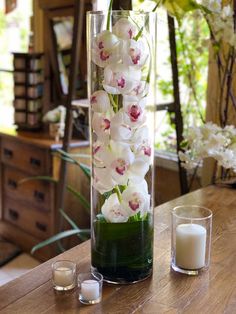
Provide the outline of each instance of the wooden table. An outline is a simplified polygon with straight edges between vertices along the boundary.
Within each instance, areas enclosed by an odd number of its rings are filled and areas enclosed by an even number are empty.
[[[5,285],[0,288],[0,313],[20,313],[24,314],[43,313],[106,313],[118,313],[122,314],[135,313],[155,314],[164,313],[216,314],[220,313],[231,314],[236,313],[236,190],[211,186],[186,195],[157,207],[155,211],[155,234],[154,267],[153,277],[133,285],[104,285],[102,302],[97,305],[89,306],[81,305],[77,299],[77,291],[70,292],[62,295],[53,291],[51,280],[51,264],[53,260],[68,259],[77,261],[79,272],[88,271],[90,266],[90,242],[88,241],[72,249],[41,265],[19,278]],[[212,253],[210,270],[196,277],[187,276],[173,272],[170,268],[170,211],[175,205],[192,204],[202,205],[212,209],[214,214],[213,221]]]

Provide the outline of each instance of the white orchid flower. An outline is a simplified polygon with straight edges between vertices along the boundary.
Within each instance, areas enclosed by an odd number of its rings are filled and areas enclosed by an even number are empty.
[[[110,119],[109,115],[105,115],[95,112],[94,114],[93,112],[92,123],[92,129],[96,134],[98,138],[101,142],[106,142],[109,140],[110,132]]]
[[[146,98],[139,99],[139,98],[132,96],[124,96],[123,99],[123,105],[124,111],[126,114],[124,118],[124,122],[131,127],[136,127],[140,126],[145,122],[146,118],[145,111],[144,111],[146,103]]]
[[[133,216],[139,213],[143,216],[149,211],[150,207],[150,196],[147,192],[142,189],[141,189],[136,186],[128,186],[128,187],[122,194],[122,200],[121,204],[122,208],[124,208],[129,216]]]
[[[104,164],[102,160],[101,155],[102,148],[104,144],[104,143],[98,140],[94,142],[92,148],[93,164],[96,166],[100,167],[104,167]]]
[[[141,70],[139,69],[135,69],[132,67],[127,66],[123,64],[112,64],[114,65],[109,65],[105,67],[104,74],[104,79],[103,86],[105,90],[106,91],[111,94],[127,94],[133,91],[135,87],[137,87],[141,79]]]
[[[120,18],[115,24],[113,27],[112,31],[116,36],[125,40],[134,38],[137,34],[137,27],[126,18]]]
[[[134,154],[131,150],[129,145],[125,143],[117,142],[111,140],[109,146],[105,147],[101,149],[100,155],[107,169],[111,174],[112,179],[118,184],[123,185],[127,185],[128,181],[136,184],[141,182],[146,174],[149,168],[149,164],[141,158],[135,158]]]
[[[132,143],[133,150],[136,150],[139,145],[146,143],[149,139],[149,130],[147,126],[145,125],[142,126],[138,128],[133,130],[132,138],[130,140],[131,145]]]
[[[222,1],[220,0],[203,0],[202,3],[202,5],[209,9],[211,11],[215,13],[220,13],[222,4]]]
[[[107,65],[112,63],[117,62],[120,60],[120,54],[122,42],[118,37],[109,31],[105,30],[100,33],[94,40],[92,50],[92,61],[97,65],[101,67],[105,67]]]
[[[108,94],[105,91],[101,90],[97,90],[99,91],[95,91],[91,96],[90,101],[91,107],[94,112],[103,113],[105,113],[110,110],[111,106]]]
[[[93,187],[102,194],[103,194],[110,191],[116,186],[116,182],[112,179],[110,171],[107,170],[109,169],[104,168],[94,167],[94,175],[92,181]]]
[[[110,132],[110,136],[112,140],[117,141],[128,142],[130,139],[132,135],[132,131],[131,127],[124,123],[124,113],[122,109],[120,109],[120,111],[114,115],[115,116],[111,119]]]
[[[110,171],[111,172],[111,176],[116,183],[117,181],[117,184],[126,185],[129,178],[129,170],[131,166],[134,161],[135,157],[128,144],[112,141],[110,141],[109,149],[108,147],[104,147],[102,153],[101,151],[102,159],[109,172]]]
[[[113,193],[108,199],[106,199],[101,209],[103,215],[107,222],[116,223],[118,223],[127,222],[129,217],[126,212],[121,206],[118,199],[117,194]]]
[[[140,183],[144,178],[149,169],[149,162],[148,162],[142,158],[135,158],[135,160],[130,167],[128,173],[128,177],[130,182],[136,184]]]
[[[141,98],[147,95],[148,93],[149,88],[149,84],[145,81],[136,81],[134,86],[133,88],[128,94],[132,96],[137,96],[135,97]]]
[[[137,148],[135,152],[135,156],[140,158],[149,163],[150,165],[151,161],[152,154],[153,152],[151,146],[148,140],[147,142],[143,143],[137,147]]]
[[[231,17],[233,16],[233,12],[230,5],[226,5],[228,6],[224,6],[222,9],[222,11],[221,15],[223,20],[227,20],[226,19]]]
[[[144,45],[143,41],[139,40],[140,41],[130,40],[124,42],[124,46],[122,55],[122,59],[124,64],[132,66],[141,67],[146,63],[148,56],[145,45]]]

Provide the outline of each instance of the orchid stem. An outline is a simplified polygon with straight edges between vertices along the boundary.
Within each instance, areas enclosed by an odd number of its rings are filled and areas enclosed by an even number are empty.
[[[114,188],[118,198],[118,199],[121,204],[122,198],[122,196],[118,185]]]
[[[112,95],[111,94],[107,94],[109,95],[109,98],[111,102],[115,113],[118,112],[118,103],[114,102],[116,101],[114,100]]]

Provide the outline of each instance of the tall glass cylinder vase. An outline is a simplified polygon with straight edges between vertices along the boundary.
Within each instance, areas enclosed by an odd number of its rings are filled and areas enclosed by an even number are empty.
[[[153,168],[154,146],[154,106],[156,21],[156,13],[141,13],[130,11],[113,11],[111,12],[88,12],[87,19],[88,71],[88,92],[90,99],[90,111],[92,154],[92,162],[91,223],[92,269],[102,273],[105,281],[113,283],[133,283],[144,279],[152,274],[153,254]]]

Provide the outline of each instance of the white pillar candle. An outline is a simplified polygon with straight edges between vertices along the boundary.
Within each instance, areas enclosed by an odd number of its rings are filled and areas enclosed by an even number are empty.
[[[206,230],[203,226],[196,224],[179,224],[176,229],[176,265],[184,269],[194,270],[199,269],[205,266],[205,262],[206,240]]]
[[[74,276],[73,271],[71,268],[67,267],[64,267],[60,266],[62,267],[57,267],[54,271],[53,276],[54,284],[61,287],[65,287],[69,286],[73,284]]]
[[[100,295],[99,290],[99,282],[98,282],[95,280],[84,280],[81,284],[81,294],[84,300],[91,301],[96,300],[98,299]]]

